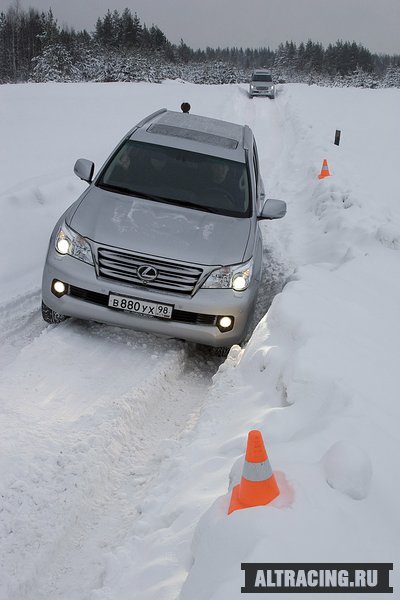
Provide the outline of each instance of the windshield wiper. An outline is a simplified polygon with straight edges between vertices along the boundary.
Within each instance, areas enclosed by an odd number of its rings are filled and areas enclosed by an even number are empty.
[[[203,211],[215,214],[220,214],[222,209],[204,206],[186,201],[182,201],[177,199],[164,197],[134,190],[120,186],[102,183],[97,186],[103,189],[131,196],[135,196],[141,198],[171,204]]]
[[[114,185],[102,183],[97,184],[97,186],[101,188],[109,191],[113,191],[119,193],[132,195],[132,191],[128,188],[121,186]]]
[[[155,195],[137,191],[121,186],[112,185],[110,184],[101,183],[97,186],[106,190],[115,192],[131,196],[135,196],[140,198],[159,201],[164,202],[170,202],[170,199]]]
[[[215,214],[221,214],[221,209],[200,205],[196,203],[188,202],[190,201],[171,200],[171,204],[172,202],[175,204],[186,208],[190,208]]]

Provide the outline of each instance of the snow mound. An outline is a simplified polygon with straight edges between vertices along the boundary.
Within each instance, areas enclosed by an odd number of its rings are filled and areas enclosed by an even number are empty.
[[[343,493],[356,500],[360,500],[366,498],[369,492],[372,476],[372,467],[370,459],[367,453],[356,445],[346,441],[339,441],[332,445],[323,457],[322,462],[327,483],[333,488]]]

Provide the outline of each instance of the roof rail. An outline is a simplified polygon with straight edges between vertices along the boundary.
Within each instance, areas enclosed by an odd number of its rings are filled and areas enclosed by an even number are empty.
[[[158,110],[146,117],[140,122],[136,125],[136,128],[138,128],[142,127],[148,122],[155,118],[157,116],[167,111],[166,107]]]
[[[245,150],[248,150],[250,146],[252,137],[251,131],[248,125],[244,125],[243,130],[243,146]]]

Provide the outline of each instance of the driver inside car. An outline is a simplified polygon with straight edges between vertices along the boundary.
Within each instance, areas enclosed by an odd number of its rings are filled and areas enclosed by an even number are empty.
[[[219,162],[212,162],[209,166],[209,186],[206,192],[209,198],[215,199],[221,207],[230,210],[243,210],[243,187],[241,187],[236,169],[227,162],[217,161]]]
[[[213,163],[211,166],[211,176],[213,182],[220,185],[223,184],[226,179],[229,172],[229,164],[225,162],[226,163]]]

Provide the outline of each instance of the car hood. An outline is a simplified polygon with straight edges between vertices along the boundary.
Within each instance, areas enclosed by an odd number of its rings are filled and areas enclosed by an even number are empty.
[[[81,235],[97,243],[129,250],[134,252],[205,265],[233,264],[243,262],[251,228],[251,218],[235,218],[118,194],[103,190],[97,187],[91,187],[68,220],[68,224]]]

